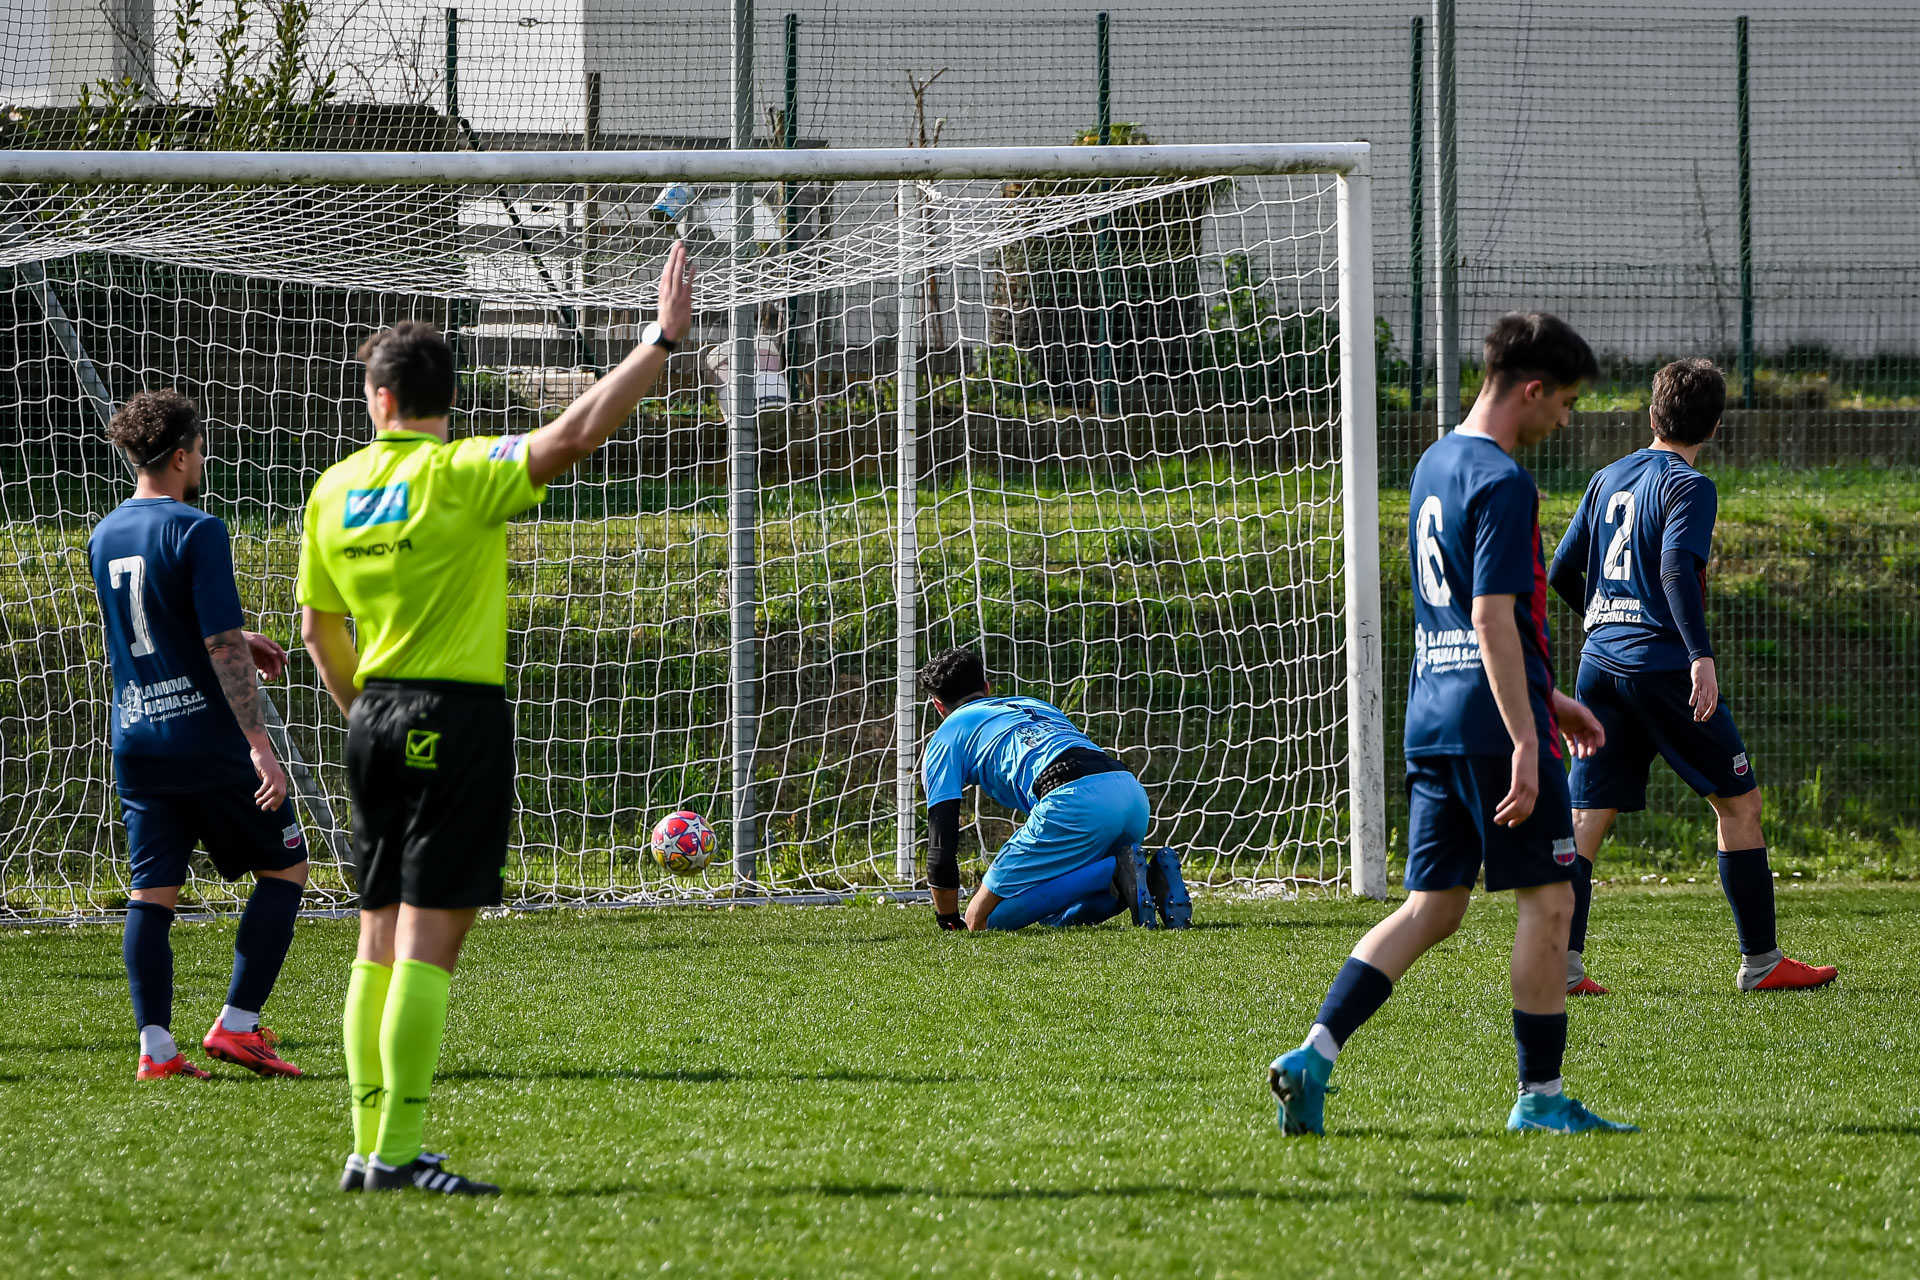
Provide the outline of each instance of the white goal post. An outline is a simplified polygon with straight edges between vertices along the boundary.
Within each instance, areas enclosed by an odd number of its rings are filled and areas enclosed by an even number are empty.
[[[99,429],[100,408],[148,386],[174,386],[205,399],[214,437],[211,506],[233,526],[247,610],[285,630],[301,499],[317,471],[365,441],[352,350],[368,331],[409,315],[435,320],[453,341],[462,378],[455,433],[511,433],[548,419],[635,339],[667,241],[689,236],[698,266],[695,343],[633,426],[514,529],[512,686],[518,698],[521,803],[510,899],[525,905],[912,891],[922,884],[918,752],[930,725],[917,667],[949,643],[983,644],[997,677],[1064,707],[1143,776],[1155,806],[1154,841],[1186,848],[1196,881],[1260,892],[1338,883],[1384,898],[1387,848],[1371,214],[1366,143],[656,152],[0,152],[0,399],[12,398],[23,465],[0,481],[0,559],[10,646],[0,797],[0,916],[74,915],[113,906],[125,876],[105,743],[114,704],[91,614],[84,531],[126,494]],[[339,719],[309,673],[274,694],[311,826],[334,836],[345,814]],[[686,803],[709,812],[730,853],[700,880],[671,880],[641,852],[654,816]],[[349,900],[336,846],[313,840],[321,901]],[[1011,827],[982,806],[975,864]],[[225,903],[219,885],[195,881],[202,902]]]

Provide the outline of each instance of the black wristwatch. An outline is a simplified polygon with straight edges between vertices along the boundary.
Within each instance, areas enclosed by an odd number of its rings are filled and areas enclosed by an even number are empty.
[[[680,347],[679,343],[667,337],[658,321],[647,323],[639,339],[642,345],[658,346],[670,355]]]

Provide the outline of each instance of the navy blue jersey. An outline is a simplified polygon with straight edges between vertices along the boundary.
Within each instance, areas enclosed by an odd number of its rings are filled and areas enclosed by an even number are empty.
[[[1069,748],[1098,749],[1060,710],[1042,701],[1025,697],[985,697],[966,702],[947,716],[928,743],[923,763],[923,778],[928,806],[962,798],[965,786],[976,785],[997,804],[1010,811],[1030,813],[1036,802],[1032,787],[1042,769]]]
[[[223,694],[203,640],[243,626],[227,529],[221,520],[170,498],[130,499],[97,524],[89,540],[90,561],[101,610],[114,685],[112,743],[117,787],[126,794],[178,793],[256,782],[247,743]]]
[[[1489,437],[1455,430],[1429,448],[1416,467],[1411,490],[1409,543],[1415,610],[1415,660],[1409,688],[1404,745],[1407,758],[1442,755],[1509,755],[1513,748],[1492,693],[1472,619],[1472,600],[1478,596],[1512,594],[1536,728],[1556,758],[1559,753],[1557,726],[1550,707],[1553,682],[1547,619],[1547,582],[1539,532],[1537,488],[1530,474]]]
[[[1569,562],[1585,571],[1584,657],[1619,675],[1688,669],[1689,653],[1661,582],[1663,554],[1676,548],[1692,555],[1702,567],[1710,557],[1718,495],[1713,482],[1671,451],[1646,448],[1627,455],[1594,475],[1557,551],[1556,562]]]

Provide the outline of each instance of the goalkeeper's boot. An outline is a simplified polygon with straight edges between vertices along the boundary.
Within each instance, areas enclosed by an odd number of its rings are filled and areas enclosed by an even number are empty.
[[[1324,1135],[1323,1117],[1325,1096],[1332,1091],[1327,1084],[1333,1063],[1314,1049],[1304,1046],[1277,1057],[1269,1066],[1269,1085],[1278,1102],[1277,1122],[1282,1132],[1289,1135]]]
[[[1148,864],[1146,878],[1149,890],[1163,929],[1185,929],[1191,927],[1192,905],[1181,871],[1179,856],[1171,847],[1163,847],[1153,855]]]
[[[211,1073],[194,1065],[182,1054],[177,1053],[171,1060],[156,1064],[149,1055],[142,1055],[139,1061],[136,1078],[143,1081],[177,1076],[196,1079],[211,1079]]]
[[[1813,966],[1786,956],[1777,949],[1760,956],[1743,956],[1737,979],[1738,988],[1743,992],[1779,990],[1804,990],[1825,987],[1837,979],[1837,968],[1833,966]]]
[[[356,1152],[348,1155],[339,1183],[339,1190],[344,1193],[360,1192],[364,1189],[368,1165],[365,1157]]]
[[[1158,928],[1154,904],[1148,884],[1148,861],[1139,845],[1115,851],[1116,870],[1112,884],[1113,892],[1127,912],[1131,923],[1137,927]]]
[[[423,1152],[407,1165],[397,1168],[384,1165],[376,1157],[368,1161],[363,1184],[366,1191],[398,1190],[410,1187],[436,1194],[475,1196],[497,1195],[501,1192],[499,1186],[464,1177],[444,1168],[445,1155]]]
[[[1534,1093],[1523,1093],[1511,1109],[1507,1124],[1508,1130],[1518,1132],[1547,1132],[1563,1134],[1574,1134],[1586,1132],[1633,1133],[1641,1132],[1638,1126],[1608,1120],[1589,1111],[1582,1103],[1563,1094],[1552,1096]]]
[[[298,1077],[303,1074],[299,1068],[281,1058],[276,1051],[279,1038],[264,1024],[249,1032],[226,1031],[217,1019],[203,1041],[203,1047],[210,1057],[244,1067],[264,1077],[280,1076]]]

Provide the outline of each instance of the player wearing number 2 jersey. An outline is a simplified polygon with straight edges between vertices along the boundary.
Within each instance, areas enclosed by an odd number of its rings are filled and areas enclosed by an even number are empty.
[[[1717,811],[1721,882],[1734,914],[1743,959],[1735,982],[1742,991],[1825,986],[1838,975],[1832,966],[1811,966],[1785,956],[1777,946],[1772,883],[1760,821],[1761,799],[1751,761],[1728,708],[1719,698],[1715,660],[1704,615],[1704,576],[1718,509],[1714,483],[1693,466],[1699,450],[1716,431],[1725,401],[1724,377],[1709,361],[1676,361],[1657,373],[1650,408],[1654,442],[1595,474],[1553,560],[1552,585],[1583,617],[1586,635],[1576,691],[1604,725],[1607,742],[1590,758],[1575,761],[1570,782],[1578,851],[1566,981],[1570,993],[1606,994],[1585,972],[1584,949],[1594,859],[1618,811],[1643,811],[1650,765],[1658,755]]]
[[[278,1056],[259,1015],[288,950],[306,876],[307,847],[286,794],[287,781],[266,733],[255,668],[274,679],[284,666],[285,652],[270,639],[244,630],[228,535],[221,520],[196,508],[203,470],[205,433],[196,404],[175,392],[137,394],[114,418],[110,434],[139,474],[134,495],[94,527],[89,552],[113,677],[112,740],[115,779],[130,849],[132,883],[123,951],[141,1044],[138,1078],[206,1077],[180,1053],[171,1033],[173,962],[168,934],[194,846],[203,843],[215,870],[229,881],[251,872],[257,881],[239,925],[234,968],[225,1007],[202,1043],[208,1054],[268,1076],[301,1074]]]
[[[1466,422],[1426,451],[1412,480],[1410,548],[1415,595],[1415,658],[1408,698],[1405,746],[1410,803],[1405,903],[1364,937],[1333,983],[1304,1045],[1274,1060],[1268,1072],[1284,1133],[1321,1133],[1327,1080],[1342,1045],[1385,1001],[1416,959],[1458,929],[1483,866],[1488,891],[1514,890],[1518,915],[1511,976],[1520,1095],[1507,1120],[1510,1129],[1550,1131],[1631,1130],[1595,1115],[1563,1092],[1561,1074],[1567,1034],[1562,968],[1572,909],[1573,839],[1560,739],[1563,729],[1580,755],[1599,745],[1599,729],[1582,706],[1554,690],[1546,624],[1546,585],[1534,481],[1510,455],[1565,426],[1582,382],[1598,374],[1592,351],[1569,326],[1548,314],[1507,315],[1485,339],[1486,382]]]

